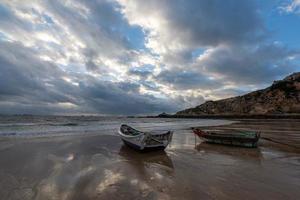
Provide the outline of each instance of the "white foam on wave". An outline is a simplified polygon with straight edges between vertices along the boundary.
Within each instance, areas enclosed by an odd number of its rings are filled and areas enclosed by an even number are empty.
[[[171,118],[167,119],[163,118],[116,118],[100,118],[97,120],[93,120],[89,121],[83,118],[76,118],[76,120],[67,118],[58,118],[57,121],[53,120],[49,123],[44,123],[43,119],[37,119],[33,122],[19,123],[20,117],[19,117],[14,120],[10,119],[9,123],[1,123],[0,119],[0,136],[21,137],[29,137],[54,136],[81,135],[98,133],[101,134],[107,134],[112,135],[116,133],[121,124],[127,124],[131,125],[136,128],[146,131],[154,130],[155,131],[161,131],[170,130],[174,131],[185,130],[195,126],[214,126],[228,124],[232,123],[232,121],[225,120],[207,119],[185,119]]]

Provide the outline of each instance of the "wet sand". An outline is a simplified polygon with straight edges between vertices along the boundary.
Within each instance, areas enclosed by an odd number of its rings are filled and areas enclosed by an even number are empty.
[[[242,129],[259,130],[264,139],[259,140],[259,145],[256,149],[233,147],[203,143],[199,138],[195,138],[190,130],[181,130],[175,132],[172,144],[163,152],[157,152],[139,153],[125,146],[117,136],[109,135],[99,135],[32,138],[0,137],[0,199],[63,199],[176,199],[298,199],[300,195],[300,120],[243,120],[234,124],[215,127],[206,127],[206,129]]]

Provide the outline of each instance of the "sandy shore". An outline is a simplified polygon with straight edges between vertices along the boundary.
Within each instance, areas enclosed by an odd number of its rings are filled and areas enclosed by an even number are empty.
[[[214,127],[207,127],[207,129],[243,129],[260,130],[264,139],[260,140],[258,149],[232,147],[202,143],[200,139],[196,139],[190,130],[176,131],[172,144],[163,152],[138,153],[124,146],[117,136],[102,135],[32,138],[0,137],[0,197],[5,200],[14,199],[111,199],[240,199],[298,199],[300,194],[300,120],[244,120],[230,125]]]

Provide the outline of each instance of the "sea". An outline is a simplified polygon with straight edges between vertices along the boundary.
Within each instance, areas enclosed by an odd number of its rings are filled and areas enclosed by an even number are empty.
[[[35,136],[40,137],[73,135],[92,134],[105,134],[112,135],[117,134],[119,128],[121,124],[126,124],[143,131],[161,131],[170,130],[175,131],[182,130],[186,130],[191,127],[202,126],[214,126],[233,123],[228,120],[206,119],[191,119],[169,118],[153,118],[133,117],[129,117],[85,116],[43,116],[21,115],[16,115],[12,116],[0,116],[0,136],[33,137]]]

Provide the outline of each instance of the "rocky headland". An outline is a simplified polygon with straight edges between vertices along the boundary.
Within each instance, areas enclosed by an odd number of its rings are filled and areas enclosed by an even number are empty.
[[[298,72],[290,75],[283,79],[284,80],[274,81],[271,86],[261,90],[254,91],[244,95],[220,100],[214,101],[208,101],[198,106],[177,112],[174,116],[210,116],[208,115],[216,116],[220,115],[229,116],[239,116],[272,115],[291,115],[300,116],[300,72]]]

